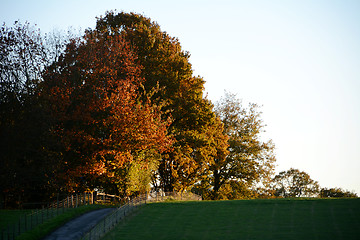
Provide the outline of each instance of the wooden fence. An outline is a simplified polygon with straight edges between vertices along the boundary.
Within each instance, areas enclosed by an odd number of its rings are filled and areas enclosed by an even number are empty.
[[[13,240],[22,233],[29,231],[48,220],[61,214],[70,209],[79,207],[84,205],[95,204],[116,204],[119,206],[121,201],[120,197],[103,193],[98,193],[86,192],[86,193],[70,195],[61,200],[55,201],[42,208],[43,209],[34,210],[30,213],[19,218],[18,222],[7,226],[7,228],[1,230],[0,235],[0,240]],[[88,240],[93,239],[99,239],[112,229],[116,224],[139,207],[149,202],[154,202],[174,200],[182,200],[184,201],[193,200],[197,201],[202,200],[200,196],[192,193],[162,192],[157,192],[139,196],[128,201],[124,204],[117,208],[110,214],[102,220],[90,231],[82,238]]]
[[[121,201],[121,198],[119,196],[107,194],[105,193],[95,193],[97,194],[93,196],[94,202],[97,204],[115,204],[119,205]]]
[[[40,209],[34,209],[31,213],[25,214],[14,224],[10,224],[4,229],[0,229],[0,240],[14,240],[18,236],[23,233],[31,230],[38,225],[43,223],[61,214],[70,209],[85,205],[97,203],[109,203],[117,198],[111,195],[104,194],[100,193],[96,195],[91,192],[87,192],[79,194],[75,194],[67,196],[61,200],[59,200],[49,203],[29,203],[24,205],[29,206],[33,206],[41,204],[43,207]]]
[[[184,201],[201,201],[202,199],[202,197],[191,192],[153,192],[155,193],[149,193],[147,201],[150,202],[167,201],[171,200]]]

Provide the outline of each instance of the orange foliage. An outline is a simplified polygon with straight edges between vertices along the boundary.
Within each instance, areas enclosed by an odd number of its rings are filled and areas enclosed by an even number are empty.
[[[136,57],[123,37],[99,38],[89,33],[83,40],[73,40],[68,46],[65,54],[58,65],[54,65],[45,73],[42,94],[49,100],[52,113],[56,122],[54,133],[61,137],[64,151],[64,158],[68,163],[66,169],[66,176],[74,181],[78,178],[86,176],[94,177],[102,175],[109,177],[114,176],[113,170],[120,168],[127,162],[132,161],[132,153],[139,151],[151,149],[162,152],[170,147],[172,141],[166,132],[171,120],[163,121],[161,117],[161,109],[144,96],[140,98],[138,89],[142,86],[143,80],[140,76],[141,69],[136,61]]]

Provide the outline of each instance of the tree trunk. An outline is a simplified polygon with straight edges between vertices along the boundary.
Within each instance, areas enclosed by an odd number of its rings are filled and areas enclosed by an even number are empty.
[[[215,170],[214,173],[214,184],[212,198],[214,200],[218,198],[218,192],[221,186],[220,181],[220,175],[218,170]]]

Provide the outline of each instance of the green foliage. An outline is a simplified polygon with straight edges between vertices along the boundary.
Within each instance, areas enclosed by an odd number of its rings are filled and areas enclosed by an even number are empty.
[[[150,184],[154,173],[158,168],[160,156],[159,154],[153,151],[144,151],[139,153],[139,154],[130,165],[131,165],[129,170],[127,179],[126,180],[128,195],[135,194],[144,194],[150,191]],[[147,164],[145,165],[141,163],[147,158]]]

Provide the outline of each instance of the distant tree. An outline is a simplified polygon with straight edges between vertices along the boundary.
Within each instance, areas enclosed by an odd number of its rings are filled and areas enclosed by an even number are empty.
[[[264,126],[261,119],[261,115],[256,104],[250,104],[248,108],[243,107],[241,101],[233,94],[226,92],[224,97],[216,104],[215,111],[217,115],[221,120],[223,124],[224,133],[228,138],[228,153],[225,158],[216,158],[214,162],[210,165],[209,170],[208,181],[212,187],[210,194],[212,198],[218,198],[222,195],[224,195],[223,191],[228,191],[232,192],[228,198],[237,198],[241,196],[254,194],[249,189],[255,187],[258,183],[267,184],[273,171],[275,159],[274,152],[274,146],[271,140],[264,142],[260,139]]]
[[[39,30],[35,28],[28,23],[23,24],[19,22],[15,22],[14,26],[8,28],[5,24],[1,27],[0,38],[0,73],[1,81],[0,96],[2,101],[10,100],[13,96],[17,101],[22,101],[27,94],[31,94],[36,87],[36,83],[41,80],[41,73],[46,64],[46,56],[42,38]]]
[[[325,198],[354,198],[358,197],[356,193],[344,190],[340,188],[322,188],[320,192],[320,197]]]
[[[315,197],[319,195],[319,184],[315,181],[310,178],[309,174],[299,170],[291,168],[290,170],[284,171],[281,172],[272,179],[272,187],[274,191],[275,196],[288,197]]]
[[[161,155],[160,163],[153,181],[153,185],[166,191],[176,190],[180,191],[189,189],[202,178],[208,169],[209,164],[214,161],[215,157],[222,155],[221,151],[226,151],[226,139],[223,135],[221,123],[216,117],[213,111],[211,102],[203,97],[204,81],[201,77],[193,77],[193,71],[189,60],[190,54],[182,50],[179,40],[162,31],[158,24],[139,14],[120,12],[122,13],[107,12],[105,16],[98,19],[95,31],[104,38],[111,36],[122,35],[129,43],[138,56],[138,61],[142,67],[141,76],[146,80],[142,83],[145,88],[141,91],[151,92],[155,89],[160,89],[153,94],[152,99],[154,103],[165,105],[162,110],[164,118],[171,117],[173,121],[168,129],[168,133],[174,137],[175,141],[171,149]]]

